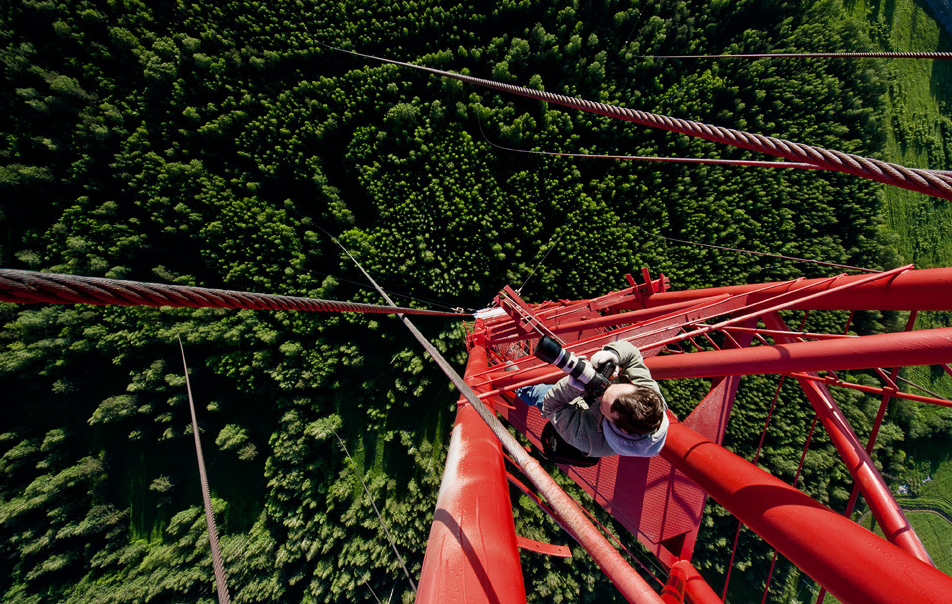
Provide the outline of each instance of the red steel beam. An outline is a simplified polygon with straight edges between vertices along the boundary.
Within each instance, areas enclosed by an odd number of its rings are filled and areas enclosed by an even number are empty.
[[[841,339],[858,337],[855,335],[807,332],[797,331],[781,331],[753,328],[747,328],[734,326],[724,327],[724,331],[729,332],[750,333],[757,335],[766,335],[773,336],[777,335],[801,338],[816,339]]]
[[[798,301],[802,303],[815,299],[824,298],[835,292],[841,292],[851,290],[865,283],[884,282],[888,278],[908,271],[913,265],[907,265],[888,272],[870,275],[864,275],[861,279],[844,283],[834,283],[839,277],[830,278],[826,280],[832,286],[815,292],[786,292],[761,302],[753,302],[743,315],[734,317],[712,325],[704,325],[679,337],[668,338],[655,343],[654,347],[660,347],[677,341],[681,339],[721,329],[759,316],[763,314],[793,308]],[[770,306],[766,308],[751,309],[759,305]],[[644,353],[648,348],[642,346],[641,349]]]
[[[685,596],[687,601],[691,604],[724,604],[718,596],[688,560],[680,560],[672,566],[671,571],[680,573],[683,577],[685,582]]]
[[[886,541],[676,421],[671,421],[665,446],[661,455],[749,527],[841,601],[848,604],[891,604],[901,600],[905,604],[945,604],[952,589],[952,578],[919,560],[900,548]]]
[[[860,442],[842,411],[832,397],[825,385],[801,378],[797,378],[833,443],[866,500],[874,516],[879,523],[886,538],[925,563],[932,565],[932,560],[876,468],[869,454]],[[941,338],[936,346],[947,359],[952,349],[952,329],[927,331],[949,331],[944,345]],[[782,330],[788,327],[776,313],[764,316],[764,322],[768,327]],[[925,331],[884,334],[886,340],[907,339],[911,336],[921,336]],[[894,366],[905,365],[906,359],[896,355]],[[866,338],[858,338],[852,342]]]
[[[899,366],[940,364],[952,361],[952,327],[910,332],[882,334],[843,339],[816,341],[738,349],[733,349],[651,357],[644,359],[655,379],[693,378],[738,375],[787,373],[801,371],[844,370]]]
[[[799,377],[798,381],[812,405],[853,478],[856,486],[863,494],[871,511],[889,540],[924,562],[933,565],[931,558],[872,461],[869,453],[861,444],[846,418],[824,385]],[[780,323],[780,318],[772,318],[775,322]]]
[[[691,309],[697,306],[727,300],[727,295],[694,300],[648,309],[644,309],[623,313],[598,317],[576,321],[563,323],[551,328],[554,333],[565,333],[575,331],[626,324],[639,323],[663,316],[666,314]]]
[[[824,383],[828,385],[861,391],[866,393],[907,400],[926,403],[941,406],[952,407],[952,401],[937,398],[911,394],[899,391],[891,387],[874,387],[843,381],[831,375],[821,377],[813,373],[793,372],[787,375],[793,377],[807,379],[813,381]]]
[[[674,565],[670,569],[667,581],[662,590],[661,595],[662,601],[666,604],[684,604],[685,599],[686,581],[686,577],[683,569]]]
[[[881,403],[871,429],[865,449],[867,453],[871,455],[889,402],[892,397],[899,392],[894,391],[890,392],[885,392],[882,398]],[[852,512],[859,493],[859,488],[858,484],[854,483],[849,499],[843,515],[849,517]],[[894,367],[886,378],[890,386],[895,387],[895,381],[898,376],[900,367]],[[905,329],[907,332],[912,330],[916,321],[918,313],[914,310],[908,317]]]
[[[504,462],[500,442],[472,407],[462,398],[453,432],[422,569],[416,602],[423,604],[463,603],[468,604],[525,604],[526,598]],[[471,351],[465,374],[466,380],[486,367],[485,348],[477,347]]]
[[[882,282],[868,283],[849,290],[810,300],[794,303],[793,309],[869,310],[952,310],[952,267],[909,271]],[[747,293],[755,297],[761,294],[752,293],[766,284],[747,284],[741,285],[658,293],[646,299],[646,307],[652,307],[723,294],[737,295]],[[831,286],[822,285],[825,279],[804,279],[784,285],[785,291],[804,289],[821,291]],[[839,285],[863,279],[869,275],[851,275],[839,278],[833,285]]]

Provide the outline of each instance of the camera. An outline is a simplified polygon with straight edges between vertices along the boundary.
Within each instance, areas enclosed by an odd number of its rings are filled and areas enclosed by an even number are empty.
[[[594,405],[597,398],[603,394],[610,383],[611,377],[614,373],[616,366],[613,362],[606,362],[599,371],[591,363],[584,359],[563,348],[557,341],[547,336],[543,336],[537,345],[533,355],[546,363],[553,364],[565,373],[579,381],[585,386],[583,398],[589,406]]]

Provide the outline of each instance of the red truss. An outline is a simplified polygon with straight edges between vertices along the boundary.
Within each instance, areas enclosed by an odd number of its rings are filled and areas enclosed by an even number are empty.
[[[630,287],[588,300],[528,304],[508,286],[495,300],[500,311],[479,315],[467,343],[471,355],[465,378],[469,386],[538,449],[544,419],[511,394],[517,387],[560,380],[562,373],[530,355],[541,335],[555,335],[575,354],[590,355],[612,341],[627,340],[640,348],[655,379],[712,378],[710,391],[688,416],[672,422],[664,450],[655,458],[608,457],[591,468],[561,468],[640,541],[670,572],[660,596],[625,574],[634,570],[617,568],[586,547],[630,602],[721,602],[690,564],[707,496],[713,498],[842,602],[948,602],[952,579],[936,569],[869,456],[889,399],[896,398],[952,406],[942,398],[900,392],[895,381],[900,366],[939,364],[952,375],[952,328],[910,331],[919,310],[952,310],[952,269],[911,270],[905,267],[878,273],[672,292],[665,276],[652,280],[645,269],[641,285],[628,276]],[[503,453],[477,416],[462,399],[424,566],[418,602],[526,602],[517,547],[560,556],[565,552],[518,537],[513,526]],[[861,527],[721,447],[740,379],[748,374],[779,374],[798,381],[856,483],[847,513],[861,492],[889,542]],[[808,333],[785,324],[779,310],[912,310],[906,332],[861,336],[838,333]],[[869,443],[861,443],[831,395],[828,386],[853,388],[883,396]],[[855,385],[838,377],[836,370],[872,369],[882,377],[882,386]],[[511,475],[513,483],[536,496]],[[566,526],[562,512],[552,513]],[[505,372],[507,362],[519,368]]]

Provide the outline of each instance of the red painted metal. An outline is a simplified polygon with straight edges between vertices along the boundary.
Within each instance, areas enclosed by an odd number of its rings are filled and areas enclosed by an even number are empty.
[[[811,300],[798,302],[791,308],[802,310],[808,309],[849,310],[952,310],[952,267],[908,271],[891,279],[885,284],[871,283],[850,290]],[[752,293],[766,285],[762,283],[657,293],[646,300],[646,307],[654,307],[706,297],[727,294],[731,295],[750,294],[755,301],[764,294]],[[826,288],[826,279],[805,279],[782,285],[784,291],[803,290],[815,292]],[[836,283],[847,283],[863,279],[866,275],[841,276]]]
[[[785,376],[781,376],[779,380],[773,397],[765,418],[764,425],[752,462],[756,465],[759,459],[769,426],[771,420],[784,382]],[[725,574],[725,579],[721,597],[726,600],[732,570],[741,531],[743,524],[738,520],[731,551],[730,561]]]
[[[815,415],[805,440],[797,470],[791,482],[791,486],[795,488],[799,479],[816,425],[819,418]],[[765,584],[764,594],[761,604],[766,601],[773,572],[774,572],[777,555],[777,551],[774,549],[768,575]],[[843,515],[848,518],[849,513]]]
[[[810,498],[676,421],[669,428],[666,444],[661,455],[785,556],[844,603],[869,604],[892,604],[899,599],[908,604],[944,604],[952,590],[952,578],[944,574]]]
[[[890,399],[898,392],[886,392],[883,396],[867,441],[866,448],[866,452],[871,455]],[[859,485],[854,483],[849,500],[844,512],[844,516],[850,517],[859,493]],[[911,331],[915,323],[918,313],[915,311],[911,312],[906,324],[905,331]],[[894,367],[888,377],[889,383],[895,387],[895,379],[898,377],[899,367]]]
[[[888,540],[894,543],[925,563],[932,564],[930,557],[879,473],[866,450],[860,443],[846,418],[824,385],[798,378],[799,383],[844,462],[860,489]],[[777,314],[764,316],[765,325],[777,329],[786,329],[786,325]],[[952,357],[952,328],[944,344],[936,344],[940,349],[944,347],[946,358]],[[900,334],[887,334],[895,339],[923,334],[923,331]],[[906,358],[897,353],[893,365],[905,365]],[[856,338],[855,342],[866,338]],[[875,366],[884,365],[876,362]],[[829,341],[834,344],[839,342]]]
[[[767,335],[772,336],[777,335],[802,338],[815,339],[835,339],[852,338],[858,336],[846,334],[835,334],[819,333],[796,331],[781,331],[761,329],[745,328],[732,326],[725,328],[726,332],[749,332],[760,335]]]
[[[686,421],[694,423],[714,441],[721,441],[740,375],[778,373],[797,378],[806,390],[825,393],[826,416],[819,412],[841,455],[872,502],[879,520],[900,549],[839,516],[839,525],[824,519],[829,510],[790,487],[775,497],[773,479],[758,469],[759,477],[735,493],[742,509],[760,510],[770,518],[751,521],[746,512],[738,516],[756,532],[767,539],[811,576],[829,584],[842,601],[889,601],[901,587],[896,578],[910,573],[930,581],[936,578],[911,564],[926,566],[901,548],[929,560],[909,526],[893,515],[895,502],[866,457],[852,457],[846,446],[856,439],[824,389],[826,385],[838,385],[945,405],[949,402],[895,392],[894,383],[882,388],[846,383],[831,371],[943,363],[952,361],[952,329],[861,337],[791,331],[784,323],[768,321],[775,309],[931,307],[952,306],[931,292],[952,291],[952,271],[909,271],[906,266],[887,273],[701,290],[694,292],[670,292],[656,285],[631,287],[596,298],[574,302],[527,304],[510,291],[501,302],[511,314],[484,322],[471,341],[499,347],[497,359],[516,361],[517,371],[502,371],[502,364],[479,372],[480,399],[490,399],[520,386],[554,381],[563,375],[528,355],[539,333],[563,334],[571,351],[588,356],[611,341],[628,340],[646,352],[646,361],[655,378],[713,377],[712,391]],[[592,468],[567,467],[563,470],[629,530],[668,568],[691,557],[705,498],[716,491],[669,459],[667,447],[660,458],[605,458]],[[537,411],[516,402],[514,407],[496,409],[537,446],[543,423]],[[721,602],[704,580],[687,581],[681,590],[676,572],[664,598],[686,596],[686,601]],[[664,346],[699,335],[706,337],[716,330],[723,334],[723,342],[707,339],[711,346],[722,350],[650,356]],[[702,468],[723,484],[717,488],[726,489],[733,478],[719,468]],[[867,573],[878,564],[893,569],[871,581]],[[837,545],[849,541],[851,545],[833,553],[826,536],[834,534]],[[922,596],[921,601],[936,601],[941,589]],[[819,516],[821,531],[804,529]],[[692,600],[691,583],[705,586]],[[755,336],[762,345],[745,349]],[[757,329],[757,320],[766,320],[765,329]],[[824,378],[810,372],[829,371]],[[808,342],[796,341],[802,337],[819,340]],[[784,540],[795,543],[791,551]],[[948,586],[948,576],[938,584]]]
[[[829,386],[836,386],[882,396],[890,396],[890,397],[948,407],[952,405],[952,401],[944,399],[911,394],[899,391],[892,386],[882,387],[867,386],[841,380],[834,375],[818,376],[814,373],[792,372],[789,376],[808,380],[823,383]]]
[[[517,535],[517,542],[520,549],[531,551],[545,555],[566,558],[572,558],[571,550],[566,546],[543,543]]]
[[[667,379],[759,374],[786,373],[802,371],[845,370],[878,367],[939,364],[952,361],[952,327],[903,333],[882,334],[843,339],[792,343],[772,346],[651,357],[646,363],[655,379]]]
[[[722,600],[720,599],[694,567],[688,560],[679,560],[672,567],[672,571],[676,570],[683,574],[685,582],[685,592],[686,600],[691,604],[723,604]]]
[[[504,463],[500,443],[471,406],[462,399],[454,428],[426,552],[416,601],[421,604],[466,603],[524,604],[526,600]],[[484,349],[475,347],[470,353],[466,376],[476,372],[487,366]]]
[[[863,284],[877,282],[890,276],[897,275],[909,270],[912,264],[879,274],[863,276],[863,278],[845,283],[837,284],[821,291],[809,292],[805,295],[801,292],[789,291],[761,303],[753,303],[746,314],[729,319],[716,324],[703,326],[676,338],[663,339],[653,345],[659,347],[684,338],[707,333],[727,327],[767,313],[793,308],[796,302],[804,302],[829,296],[836,292],[853,289]],[[766,306],[765,308],[755,308],[761,305]],[[827,280],[831,283],[836,279]],[[642,353],[646,350],[643,346]]]
[[[815,410],[848,469],[859,487],[888,540],[901,547],[923,561],[931,564],[931,559],[870,458],[827,389],[822,385],[800,379],[800,384]]]
[[[568,333],[574,331],[627,324],[642,323],[668,314],[704,306],[725,300],[729,296],[723,295],[697,300],[693,300],[658,308],[643,309],[624,313],[601,316],[590,319],[563,323],[552,328],[553,333]]]
[[[667,604],[684,604],[686,585],[686,577],[683,569],[676,566],[672,566],[669,573],[668,579],[661,593],[662,600]]]
[[[589,494],[664,564],[669,565],[681,557],[691,557],[706,498],[704,492],[660,457],[648,459],[615,456],[602,459],[597,465],[590,468],[563,467],[564,472]],[[732,377],[718,381],[695,411],[686,420],[713,439],[722,440],[740,378]],[[540,446],[539,438],[544,423],[537,409],[518,404],[516,410],[501,409],[501,414],[536,446]]]

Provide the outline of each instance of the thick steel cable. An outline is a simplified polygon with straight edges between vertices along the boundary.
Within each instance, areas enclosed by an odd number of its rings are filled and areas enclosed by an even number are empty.
[[[596,562],[630,602],[638,602],[642,604],[661,604],[661,599],[598,530],[586,519],[572,499],[506,429],[442,355],[405,315],[398,313],[398,317],[486,424],[500,442],[503,448],[521,469],[523,473],[555,510],[563,524],[576,540],[590,553],[594,550],[600,550],[604,557]],[[389,297],[346,249],[338,242],[341,248],[388,303],[393,304]],[[616,582],[617,578],[624,583]]]
[[[182,356],[190,412],[202,494],[204,510],[209,541],[212,557],[212,564],[214,573],[219,604],[231,604],[218,538],[218,534],[211,503],[211,499],[200,440],[198,427],[186,360],[182,343],[180,337],[178,340]]]
[[[0,269],[0,302],[111,305],[131,306],[254,309],[391,314],[399,313],[421,315],[466,317],[458,313],[317,299],[226,290],[129,281],[30,271]]]
[[[545,92],[394,60],[327,46],[335,50],[381,62],[405,67],[483,87],[500,92],[508,93],[656,128],[780,157],[791,161],[808,163],[823,169],[840,172],[946,199],[952,200],[952,177],[927,170],[909,168],[888,162],[775,138],[642,111]]]
[[[909,59],[952,59],[952,53],[948,52],[843,52],[813,53],[805,52],[803,53],[766,53],[687,55],[636,55],[631,58],[644,59],[709,59],[762,58],[773,59],[796,58],[886,58]]]

